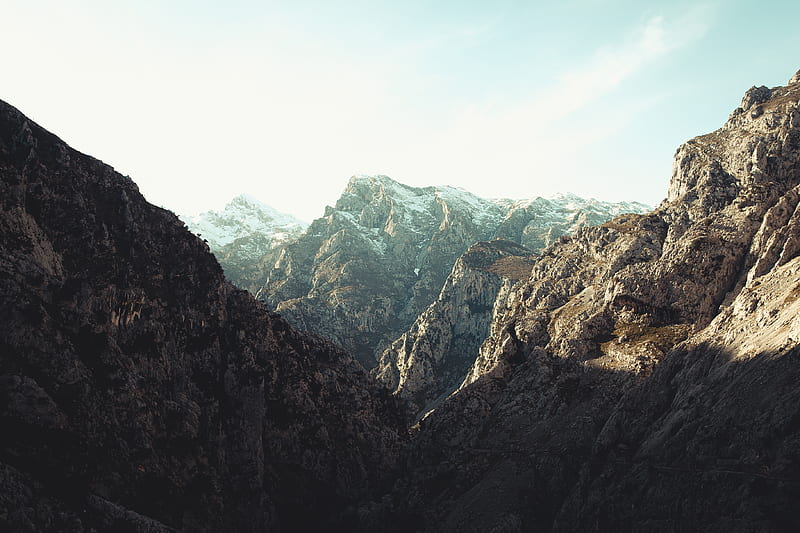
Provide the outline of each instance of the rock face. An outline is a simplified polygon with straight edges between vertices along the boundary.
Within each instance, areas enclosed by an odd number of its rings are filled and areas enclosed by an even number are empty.
[[[276,261],[279,246],[298,237],[307,228],[307,224],[289,215],[278,211],[245,194],[236,197],[228,203],[221,212],[209,211],[193,217],[185,217],[188,228],[206,241],[210,249],[214,253],[223,269],[227,278],[238,287],[255,293],[264,282],[264,269]]]
[[[189,232],[175,215],[146,203],[132,182],[101,162],[74,151],[6,104],[0,101],[0,436],[0,531],[289,531],[350,530],[352,502],[363,500],[389,478],[402,440],[397,410],[387,393],[373,385],[351,357],[322,340],[298,333],[246,293],[230,285],[205,244]]]
[[[385,350],[372,374],[410,404],[412,412],[421,415],[460,385],[475,359],[481,344],[488,336],[493,307],[499,293],[508,291],[514,283],[529,276],[533,257],[531,250],[510,241],[500,239],[473,245],[457,260],[438,297],[414,322],[411,328]]]
[[[787,87],[750,89],[721,130],[691,140],[677,150],[668,199],[650,215],[626,215],[594,228],[584,228],[546,250],[533,266],[529,280],[516,286],[497,307],[490,333],[461,388],[421,422],[402,477],[386,505],[372,516],[398,524],[397,531],[652,531],[784,531],[800,529],[800,521],[793,504],[800,496],[800,388],[798,296],[800,290],[800,86],[795,77]]]
[[[325,216],[313,222],[304,235],[283,248],[258,296],[299,328],[317,333],[347,348],[368,368],[374,367],[384,349],[408,329],[420,313],[436,299],[457,258],[476,242],[501,237],[516,241],[536,251],[556,238],[585,224],[600,222],[624,211],[642,211],[646,206],[634,203],[609,204],[568,195],[549,200],[542,199],[520,202],[507,200],[489,201],[452,187],[411,188],[384,176],[359,176],[352,178],[335,207],[328,208]]]

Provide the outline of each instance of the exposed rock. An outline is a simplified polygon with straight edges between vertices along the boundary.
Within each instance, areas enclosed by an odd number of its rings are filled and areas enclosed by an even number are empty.
[[[311,531],[345,529],[354,517],[352,507],[391,478],[403,430],[393,402],[348,355],[322,340],[298,333],[246,293],[230,285],[205,244],[187,230],[174,214],[146,203],[132,182],[98,161],[73,150],[8,105],[0,101],[0,436],[0,531]]]
[[[452,187],[411,188],[384,176],[357,176],[352,178],[335,207],[329,207],[324,217],[314,221],[303,236],[283,248],[258,296],[299,328],[317,333],[343,346],[350,351],[368,368],[373,367],[385,349],[412,325],[414,321],[437,297],[457,258],[476,242],[497,237],[511,239],[537,251],[562,235],[584,225],[602,222],[621,212],[645,210],[646,206],[635,203],[612,204],[565,195],[549,200],[540,198],[530,201],[486,200]]]
[[[546,250],[534,265],[530,280],[511,289],[491,326],[491,333],[461,388],[421,422],[403,477],[386,505],[373,514],[423,531],[629,531],[633,530],[786,531],[800,528],[793,504],[800,495],[800,431],[798,345],[796,294],[800,294],[798,203],[800,175],[800,85],[751,90],[721,130],[691,140],[677,150],[668,199],[650,215],[621,217],[598,227],[582,229]]]
[[[513,283],[529,276],[532,263],[531,251],[511,241],[496,240],[475,244],[457,260],[438,297],[415,321],[409,330],[384,351],[378,366],[372,371],[375,377],[392,389],[393,393],[407,400],[418,417],[457,387],[474,361],[481,344],[488,335],[494,303],[502,287],[508,289]]]
[[[800,494],[800,428],[800,389],[796,386],[800,368],[800,320],[800,258],[796,258],[746,285],[710,325],[676,348],[651,377],[619,402],[596,439],[590,461],[594,468],[584,468],[580,479],[553,523],[556,531],[571,531],[593,523],[596,532],[613,523],[615,529],[701,529],[709,531],[793,531],[800,523],[793,506]]]

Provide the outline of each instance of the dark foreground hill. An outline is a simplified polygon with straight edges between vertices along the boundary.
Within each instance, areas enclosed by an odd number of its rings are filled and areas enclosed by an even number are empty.
[[[146,203],[132,181],[101,162],[73,150],[8,105],[0,101],[0,531],[284,531],[346,528],[352,502],[378,489],[391,471],[401,441],[390,397],[374,386],[351,357],[323,340],[297,333],[246,293],[230,285],[204,243],[188,232],[174,214]]]

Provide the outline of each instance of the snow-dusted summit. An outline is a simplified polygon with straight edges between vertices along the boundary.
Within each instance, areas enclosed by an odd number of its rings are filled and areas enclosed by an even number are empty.
[[[190,230],[206,239],[212,251],[218,250],[238,239],[258,235],[268,237],[273,243],[278,244],[304,231],[308,224],[299,220],[288,214],[279,211],[246,194],[241,194],[232,199],[221,212],[210,210],[193,217],[187,217],[186,223]]]
[[[188,228],[194,233],[206,240],[212,252],[217,256],[229,279],[239,286],[250,289],[252,284],[262,281],[257,279],[262,270],[259,266],[262,261],[267,261],[271,252],[281,245],[301,235],[308,225],[292,216],[275,209],[246,194],[242,194],[232,199],[221,211],[208,211],[193,217],[185,217]]]

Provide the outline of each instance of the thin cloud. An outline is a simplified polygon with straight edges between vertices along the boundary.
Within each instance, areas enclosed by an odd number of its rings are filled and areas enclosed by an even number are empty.
[[[645,95],[607,110],[598,103],[623,87],[625,82],[663,58],[697,40],[705,31],[705,25],[696,23],[688,25],[682,20],[669,21],[660,15],[650,18],[615,44],[597,49],[583,66],[557,75],[553,84],[533,94],[529,99],[509,105],[499,101],[464,109],[450,127],[431,145],[433,149],[424,157],[437,173],[449,171],[463,177],[468,176],[476,193],[487,187],[487,176],[494,176],[490,186],[495,189],[506,178],[509,184],[502,184],[510,194],[526,195],[525,187],[531,188],[530,180],[554,176],[565,177],[576,182],[586,178],[592,169],[583,169],[575,159],[581,148],[600,142],[624,128],[638,112],[658,101],[658,96]],[[564,181],[556,185],[543,183],[536,186],[564,188]],[[462,168],[452,168],[454,162]]]
[[[578,69],[561,74],[558,82],[543,93],[535,96],[533,100],[512,111],[513,115],[520,116],[520,110],[528,117],[535,116],[540,124],[544,120],[555,120],[577,111],[598,100],[613,91],[629,78],[668,54],[685,46],[699,38],[705,30],[703,26],[695,26],[688,32],[679,28],[677,24],[668,25],[664,17],[656,16],[646,21],[641,27],[637,28],[620,44],[604,47],[596,51],[589,63]]]

